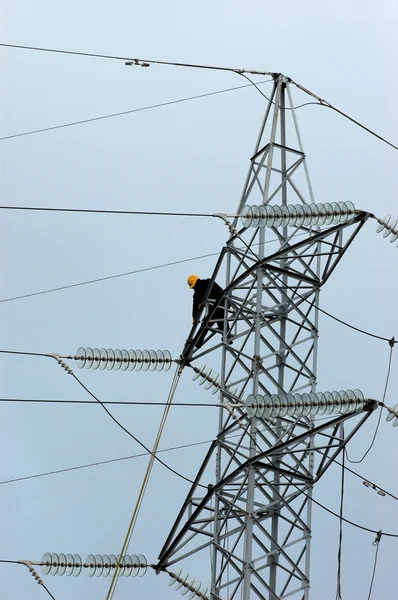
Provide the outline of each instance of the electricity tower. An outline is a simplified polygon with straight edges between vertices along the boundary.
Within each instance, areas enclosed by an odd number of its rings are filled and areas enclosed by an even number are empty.
[[[176,564],[210,549],[210,600],[280,600],[287,597],[308,600],[310,587],[311,514],[313,487],[376,407],[376,402],[364,399],[360,390],[317,393],[318,310],[320,290],[327,282],[348,248],[370,215],[355,208],[350,202],[315,203],[290,88],[290,79],[275,73],[274,82],[237,212],[228,223],[230,236],[219,257],[212,278],[225,278],[224,295],[214,304],[207,302],[203,320],[195,322],[181,358],[182,364],[192,367],[204,386],[217,392],[220,400],[218,436],[211,445],[162,549],[156,566],[157,572],[174,569]],[[219,306],[224,307],[224,329],[222,337],[215,329],[212,315]],[[190,597],[209,597],[195,593],[192,584]],[[219,375],[210,369],[219,363]],[[198,366],[209,359],[211,367]]]

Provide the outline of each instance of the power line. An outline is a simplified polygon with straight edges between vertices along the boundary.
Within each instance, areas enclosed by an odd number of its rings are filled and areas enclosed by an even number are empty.
[[[266,75],[276,77],[278,73],[267,71],[262,71],[229,67],[224,67],[212,65],[205,65],[194,63],[187,63],[167,61],[144,59],[101,54],[40,47],[12,44],[0,43],[0,46],[4,47],[69,55],[124,61],[129,66],[133,65],[147,67],[154,64],[200,69],[222,71],[235,73],[241,76],[247,73],[257,75]],[[326,106],[366,131],[378,139],[398,151],[398,147],[389,141],[344,112],[295,81],[287,77],[289,81],[304,93],[311,96],[316,99],[318,104]]]
[[[380,410],[378,419],[373,437],[371,443],[369,447],[364,454],[361,459],[357,460],[353,460],[348,457],[348,453],[345,448],[345,455],[347,459],[350,463],[358,464],[362,462],[368,454],[372,448],[376,439],[380,424],[382,414],[383,406],[380,406]],[[393,337],[390,343],[390,350],[389,354],[387,374],[383,393],[382,404],[384,404],[388,386],[390,375],[391,370],[392,354],[395,342]]]
[[[338,554],[337,559],[338,563],[337,572],[337,579],[336,600],[342,600],[341,589],[341,564],[342,552],[343,530],[343,523],[342,518],[343,514],[344,494],[345,484],[344,453],[343,454],[343,460],[341,472],[341,493],[340,498],[339,521],[339,535]],[[344,438],[344,427],[345,426],[341,425],[341,430],[343,440]]]
[[[372,544],[372,545],[377,546],[376,547],[373,570],[371,580],[369,592],[368,596],[368,600],[370,600],[374,581],[377,563],[379,547],[380,542],[382,535],[383,535],[381,530],[377,533],[376,538]]]
[[[46,586],[33,567],[31,561],[11,560],[0,559],[0,563],[13,564],[20,564],[26,566],[31,574],[33,575],[38,584],[42,586],[47,593],[52,599],[52,600],[56,600],[55,598]]]
[[[0,136],[0,141],[36,134],[79,125],[102,120],[149,110],[190,101],[242,89],[252,87],[252,83],[247,85],[237,86],[216,91],[192,96],[137,108],[104,115],[96,117],[75,121],[53,126],[28,131],[1,137]],[[273,80],[267,80],[256,83],[258,86],[269,82]]]
[[[267,75],[271,76],[276,75],[272,72],[244,69],[192,63],[187,63],[144,59],[94,53],[82,52],[49,48],[12,44],[0,43],[0,47],[4,47],[45,52],[61,54],[81,56],[96,58],[124,61],[132,62],[133,65],[142,66],[148,66],[151,64],[155,64],[180,67],[213,70],[232,72],[240,74],[245,72],[257,75]]]
[[[86,213],[109,214],[132,215],[161,216],[167,216],[196,217],[218,217],[218,215],[213,213],[191,213],[169,212],[143,211],[114,210],[102,209],[91,209],[69,208],[43,207],[21,206],[0,206],[0,209],[11,210],[34,211],[48,211],[53,212],[76,213]]]
[[[87,400],[75,400],[53,399],[39,399],[5,398],[0,398],[0,402],[9,403],[38,403],[49,404],[53,403],[70,404],[83,404],[96,405],[97,401]],[[109,405],[117,405],[162,406],[168,405],[166,402],[133,401],[102,401],[102,404]],[[202,403],[178,403],[173,402],[173,406],[198,407],[220,407],[216,404]]]
[[[368,482],[373,486],[376,488],[381,489],[385,494],[398,501],[398,497],[385,490],[385,489],[369,480],[368,478],[363,476],[351,469],[345,465],[344,464],[344,469],[362,480],[364,480]],[[341,463],[336,459],[333,461],[338,465],[342,466],[342,463]]]
[[[72,371],[72,376],[91,397],[99,403],[111,419],[126,433],[133,439],[151,455],[156,460],[166,468],[180,478],[192,484],[194,483],[192,480],[184,476],[157,457],[155,453],[151,452],[148,447],[135,436],[126,428],[122,425],[106,407],[83,383]]]
[[[43,477],[51,475],[63,473],[107,464],[148,456],[151,452],[144,452],[142,453],[103,461],[99,461],[67,468],[54,470],[55,471],[44,472],[32,475],[12,479],[8,480],[0,481],[0,485],[4,485]],[[156,454],[203,445],[211,443],[214,440],[207,440],[199,442],[186,444],[178,446],[170,447],[161,450],[157,450]]]

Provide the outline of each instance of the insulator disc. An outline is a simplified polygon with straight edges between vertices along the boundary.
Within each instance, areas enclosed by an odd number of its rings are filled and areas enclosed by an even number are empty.
[[[144,576],[146,574],[147,568],[147,561],[144,555],[140,554],[138,556],[140,568],[138,575],[140,577]]]
[[[119,349],[115,349],[114,352],[114,365],[113,367],[115,371],[120,370],[122,363],[122,354],[120,350]]]
[[[303,205],[299,204],[297,204],[293,207],[295,208],[296,216],[296,217],[294,225],[297,227],[301,227],[303,224],[304,220],[304,216]]]
[[[199,381],[199,385],[203,385],[208,379],[212,372],[212,368],[208,367],[206,367],[203,371],[202,373]]]
[[[122,358],[121,370],[124,371],[128,369],[130,364],[129,354],[127,350],[125,349],[123,349],[121,350]]]
[[[311,403],[310,418],[312,418],[316,415],[317,415],[319,411],[319,407],[318,398],[316,393],[311,392],[310,395],[309,393]]]
[[[65,554],[61,553],[57,556],[59,556],[59,566],[57,574],[58,576],[62,576],[65,574],[66,568],[66,558]]]
[[[94,575],[97,577],[101,576],[103,572],[104,568],[104,563],[103,556],[99,554],[95,555],[95,563],[96,565]]]
[[[395,231],[394,231],[397,224],[397,220],[392,220],[388,225],[383,233],[383,237],[385,238],[389,236],[391,233],[395,233]]]
[[[302,393],[303,405],[304,405],[302,415],[304,417],[310,416],[309,415],[311,411],[311,399],[308,393]]]
[[[175,582],[180,576],[182,572],[182,571],[181,567],[176,573],[169,573],[170,579],[169,583],[168,581],[168,586],[173,586]]]
[[[271,397],[272,403],[272,407],[271,418],[275,418],[279,417],[280,409],[280,400],[278,395],[272,395]]]
[[[202,584],[199,589],[198,592],[198,597],[201,598],[207,598],[208,586],[204,584]]]
[[[326,208],[324,204],[320,203],[318,205],[317,203],[318,215],[318,223],[317,221],[318,226],[320,226],[324,225],[326,220],[327,214]]]
[[[324,203],[325,211],[326,209],[326,214],[325,225],[330,225],[333,221],[334,214],[333,211],[332,205],[329,203]]]
[[[289,208],[285,206],[281,206],[283,207],[280,207],[281,213],[281,227],[287,227],[289,223],[291,217],[290,216]]]
[[[131,554],[132,564],[132,569],[131,576],[134,577],[138,575],[140,567],[140,564],[139,559],[137,555],[133,554],[132,556]]]
[[[85,364],[86,358],[86,353],[85,348],[81,347],[76,351],[75,359],[77,360],[77,367],[79,368],[83,368]]]
[[[250,227],[252,221],[252,217],[251,208],[249,205],[245,205],[242,210],[241,215],[241,222],[244,228],[245,227]]]
[[[202,373],[205,367],[205,365],[200,365],[199,367],[195,367],[196,370],[195,371],[193,377],[192,375],[192,380],[194,381],[198,379]]]
[[[341,400],[340,410],[340,414],[347,414],[350,410],[349,398],[348,394],[344,391],[339,391],[339,393]]]
[[[80,574],[82,570],[82,560],[80,556],[81,555],[75,554],[73,555],[74,563],[74,567],[72,573],[72,575],[76,577],[76,576],[80,575]]]
[[[107,360],[106,367],[108,370],[112,370],[114,368],[115,356],[113,349],[107,349]]]
[[[96,370],[97,369],[99,368],[100,364],[100,352],[98,348],[93,348],[93,354],[92,369]]]
[[[90,369],[92,367],[93,361],[93,357],[94,357],[92,348],[88,347],[86,349],[86,360],[85,365],[84,365],[86,369]]]
[[[124,558],[124,566],[125,564],[124,576],[127,577],[131,576],[132,572],[132,560],[130,555],[126,554]]]
[[[96,566],[95,559],[94,555],[90,554],[91,555],[88,555],[85,561],[86,568],[86,572],[89,577],[91,577],[94,575]]]
[[[326,412],[327,407],[327,403],[326,398],[324,394],[320,392],[319,391],[316,395],[318,399],[318,416],[323,416]]]
[[[125,567],[124,560],[124,556],[122,555],[118,555],[117,558],[118,564],[119,564],[117,573],[118,577],[120,577],[124,575]]]
[[[149,369],[150,371],[154,371],[156,368],[158,364],[158,360],[156,352],[153,350],[149,350]]]
[[[70,576],[72,575],[74,566],[74,559],[72,554],[66,554],[66,565],[65,576],[69,577]]]
[[[398,425],[398,418],[396,418],[393,423],[393,427],[397,427]]]
[[[264,414],[264,398],[261,394],[257,394],[255,397],[256,405],[256,410],[255,414],[256,418],[262,418]]]
[[[270,228],[271,227],[274,225],[275,218],[275,214],[274,207],[269,205],[265,206],[265,212],[267,220],[266,226]]]
[[[142,352],[143,358],[143,364],[142,369],[143,371],[147,371],[149,369],[150,365],[150,355],[148,351],[147,350],[143,350]]]
[[[116,567],[117,563],[117,559],[116,555],[111,554],[110,556],[109,554],[111,570],[113,571]]]
[[[156,360],[155,369],[158,371],[160,371],[164,369],[165,365],[165,356],[163,351],[161,350],[156,350],[155,352],[156,356]]]
[[[288,408],[287,398],[286,394],[279,394],[280,405],[279,412],[279,417],[281,418],[286,417]]]
[[[54,576],[58,571],[59,565],[59,559],[58,554],[54,553],[51,553],[51,564],[50,575]]]
[[[256,414],[257,405],[256,396],[252,394],[249,394],[246,400],[246,412],[249,418],[253,418]]]
[[[195,580],[193,577],[191,580],[186,582],[183,590],[181,590],[181,595],[183,596],[187,594],[192,591],[193,591],[195,582]]]
[[[271,396],[267,395],[263,396],[263,418],[266,419],[270,419],[272,414],[273,408],[273,402]],[[257,399],[260,398],[258,394]]]
[[[354,204],[350,201],[346,201],[346,205],[350,216],[350,219],[348,220],[352,220],[355,216],[355,208]]]
[[[304,219],[303,224],[304,226],[308,226],[311,224],[312,218],[312,212],[310,206],[306,204],[303,205]]]
[[[287,415],[291,417],[291,416],[295,415],[296,405],[296,403],[294,395],[290,393],[288,393],[287,396],[288,406],[288,410]]]
[[[317,226],[319,223],[320,218],[319,209],[319,205],[315,204],[310,204],[309,207],[311,211],[311,220],[310,225],[313,226]]]
[[[211,381],[209,381],[204,385],[205,389],[209,389],[213,387],[217,388],[215,389],[217,390],[219,386],[218,385],[219,373],[214,373],[211,378]]]
[[[391,218],[391,216],[390,215],[386,215],[382,220],[379,220],[380,225],[377,228],[377,233],[379,233],[383,231],[389,222]]]
[[[103,577],[107,577],[110,573],[111,569],[111,560],[109,556],[110,555],[105,554],[102,556],[103,560],[103,565],[102,575]]]
[[[144,359],[143,354],[140,350],[137,350],[135,351],[136,355],[136,364],[135,368],[138,372],[139,371],[143,368],[143,363]]]
[[[342,218],[342,222],[346,222],[347,221],[347,217],[349,213],[348,207],[344,201],[339,201],[338,204]]]
[[[358,399],[364,401],[364,396],[360,389],[354,389],[353,391],[357,398]]]
[[[164,370],[167,371],[170,369],[173,361],[171,354],[168,350],[163,350],[163,353],[165,361]]]
[[[273,206],[274,216],[274,221],[273,226],[276,227],[280,227],[280,226],[282,222],[282,214],[281,207],[276,205],[277,206]]]
[[[333,213],[333,224],[339,224],[341,220],[340,209],[339,205],[335,202],[332,202],[331,205],[332,205]]]
[[[297,419],[301,418],[304,410],[304,402],[301,394],[295,392],[294,396],[296,404],[296,410],[294,415]]]
[[[108,354],[105,348],[101,348],[100,351],[100,363],[99,368],[100,370],[104,370],[106,367],[107,366]]]
[[[188,580],[189,576],[189,573],[182,573],[180,577],[179,576],[179,581],[177,581],[174,587],[175,590],[178,590],[186,584],[184,583]]]
[[[334,407],[334,399],[331,393],[329,392],[325,392],[324,394],[326,401],[326,409],[325,414],[329,415],[332,414]]]
[[[50,553],[46,552],[47,553],[43,554],[41,562],[43,563],[41,566],[41,570],[44,575],[48,575],[51,569],[52,563],[52,558]]]
[[[136,365],[137,357],[136,353],[134,350],[130,349],[128,352],[129,359],[128,370],[132,370],[136,369]]]
[[[392,409],[394,412],[391,413],[389,412],[386,418],[387,423],[388,422],[392,420],[393,418],[398,416],[398,404],[397,405],[396,403]],[[44,561],[44,556],[47,556],[45,555],[44,554],[42,561],[43,563]]]
[[[288,225],[292,227],[293,227],[296,225],[297,213],[296,206],[292,205],[289,205],[288,209],[289,211],[290,217]]]
[[[251,211],[252,215],[251,226],[253,227],[257,227],[259,226],[260,218],[260,211],[258,206],[251,206]]]
[[[259,227],[261,227],[262,228],[267,226],[267,215],[266,206],[264,205],[260,205],[259,208]]]

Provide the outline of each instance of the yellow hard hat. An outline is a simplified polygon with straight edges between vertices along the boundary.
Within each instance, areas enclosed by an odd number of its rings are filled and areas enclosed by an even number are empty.
[[[188,276],[187,281],[189,288],[193,289],[196,283],[199,278],[197,275],[192,274]]]

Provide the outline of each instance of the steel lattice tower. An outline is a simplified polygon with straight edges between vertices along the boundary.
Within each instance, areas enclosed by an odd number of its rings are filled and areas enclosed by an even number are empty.
[[[195,323],[182,356],[183,364],[196,368],[205,359],[220,366],[219,392],[220,402],[218,435],[210,447],[159,556],[158,573],[206,549],[211,549],[211,600],[259,598],[265,600],[288,598],[309,599],[312,488],[375,408],[370,401],[362,409],[316,421],[313,414],[299,417],[266,418],[248,415],[243,404],[250,393],[261,397],[284,393],[315,392],[317,383],[318,309],[320,288],[325,284],[368,217],[368,213],[357,211],[352,221],[321,227],[311,226],[310,210],[307,223],[292,227],[282,221],[271,228],[241,226],[238,216],[230,227],[231,235],[221,253],[212,278],[226,277],[224,296],[217,304],[225,307],[223,339],[212,330],[211,310],[200,323]],[[245,205],[287,206],[293,204],[313,204],[314,200],[288,79],[279,74],[274,76],[274,83],[251,162],[237,214],[241,214]],[[217,379],[206,370],[200,369],[209,384]],[[194,343],[205,334],[205,343],[198,351]]]

